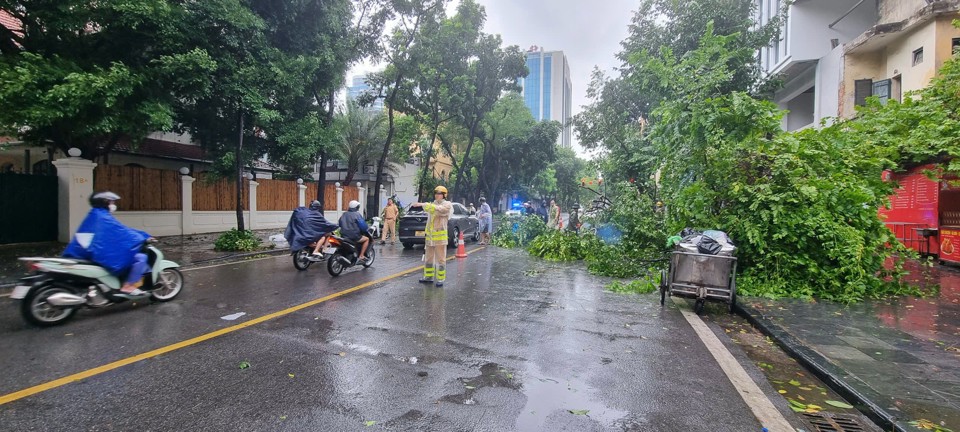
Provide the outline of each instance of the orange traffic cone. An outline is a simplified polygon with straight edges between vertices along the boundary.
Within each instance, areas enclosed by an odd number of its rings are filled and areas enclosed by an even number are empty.
[[[455,257],[458,258],[466,258],[467,256],[465,249],[464,239],[463,237],[463,233],[459,233],[458,246],[457,251]]]

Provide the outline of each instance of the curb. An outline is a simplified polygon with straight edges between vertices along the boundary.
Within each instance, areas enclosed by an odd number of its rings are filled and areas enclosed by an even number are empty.
[[[735,306],[735,312],[743,317],[771,339],[802,366],[814,374],[834,391],[844,398],[851,402],[872,421],[885,431],[906,432],[911,432],[899,423],[895,417],[874,401],[880,399],[881,395],[869,389],[862,390],[854,387],[843,379],[846,372],[787,332],[762,313],[750,307],[738,302]]]
[[[220,262],[226,263],[235,261],[239,262],[246,258],[264,255],[275,256],[279,256],[289,254],[289,249],[273,249],[264,251],[234,254],[230,255],[191,262],[190,264],[180,267],[183,269],[189,269],[195,267],[199,267]],[[11,293],[17,283],[10,283],[6,284],[0,284],[0,296],[4,296]]]

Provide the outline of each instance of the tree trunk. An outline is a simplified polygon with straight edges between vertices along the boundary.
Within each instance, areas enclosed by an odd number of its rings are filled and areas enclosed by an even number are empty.
[[[376,179],[374,189],[374,195],[379,194],[380,189],[383,184],[383,178],[386,162],[395,132],[395,113],[394,108],[403,74],[398,74],[396,79],[387,104],[388,130],[383,149],[377,165]],[[377,203],[376,214],[380,214],[382,210],[380,206],[379,196],[378,196]]]
[[[469,131],[469,136],[468,145],[464,154],[462,162],[457,170],[456,181],[451,192],[451,197],[459,197],[458,193],[465,173],[468,166],[470,153],[476,137],[476,129],[480,121],[474,121],[471,125]]]
[[[241,231],[245,230],[243,202],[243,180],[242,159],[241,155],[243,143],[244,127],[244,119],[242,109],[238,110],[239,124],[239,137],[236,148],[235,153],[236,195],[237,200],[236,205],[237,229]]]
[[[317,184],[318,184],[316,199],[321,204],[321,212],[325,211],[325,195],[326,173],[329,155],[325,148],[319,153],[319,163]],[[327,110],[320,118],[321,122],[326,128],[332,124],[335,112],[335,93],[331,92],[326,98]],[[318,92],[314,90],[314,96],[318,104],[323,102],[319,96]]]
[[[438,134],[438,126],[433,128],[434,129],[433,134],[426,152],[421,173],[420,180],[418,183],[418,201],[423,202],[429,202],[431,197],[425,200],[424,197],[424,182],[426,181],[427,175],[430,165],[430,160],[432,156],[434,144]]]

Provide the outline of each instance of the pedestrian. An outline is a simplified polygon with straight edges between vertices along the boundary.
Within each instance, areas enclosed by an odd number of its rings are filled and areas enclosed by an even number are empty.
[[[492,230],[492,218],[493,214],[489,205],[484,197],[480,197],[480,207],[478,216],[481,236],[480,244],[483,245],[489,244]]]
[[[547,226],[551,229],[559,230],[562,222],[561,218],[560,209],[555,200],[552,199],[550,202],[550,209],[549,207]]]
[[[539,206],[536,210],[536,214],[542,219],[544,223],[548,223],[547,206],[546,201],[542,201]]]
[[[579,229],[580,225],[579,216],[579,211],[580,207],[578,203],[574,203],[571,208],[568,223],[567,230],[577,233]]]
[[[523,210],[524,215],[528,216],[535,215],[536,213],[530,202],[526,202],[523,204],[524,212]]]
[[[476,215],[477,211],[477,210],[473,203],[470,203],[468,207],[467,206],[468,214],[471,215]]]
[[[446,200],[448,190],[442,186],[437,186],[434,191],[435,199],[433,203],[417,203],[412,206],[420,207],[429,215],[425,227],[425,248],[423,277],[418,282],[423,283],[434,283],[438,287],[443,287],[446,275],[445,268],[446,252],[448,240],[448,222],[453,209],[452,203]]]
[[[396,223],[399,212],[398,208],[395,204],[393,198],[387,200],[387,205],[383,211],[383,220],[384,218],[383,231],[381,237],[381,244],[385,244],[388,236],[392,235],[390,244],[395,244],[397,240],[396,227]]]

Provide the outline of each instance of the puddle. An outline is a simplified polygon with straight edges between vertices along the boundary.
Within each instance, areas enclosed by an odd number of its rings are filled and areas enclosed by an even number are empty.
[[[610,408],[595,399],[597,391],[582,381],[571,378],[560,379],[546,376],[532,363],[524,377],[521,390],[527,397],[527,403],[519,415],[516,422],[516,430],[541,430],[546,419],[553,413],[559,411],[565,412],[571,415],[575,412],[590,418],[607,427],[612,427],[629,414],[625,411],[621,411]]]
[[[441,401],[467,405],[473,405],[477,403],[473,395],[481,388],[487,387],[491,388],[500,387],[516,390],[520,389],[520,384],[512,372],[495,363],[485,363],[480,369],[481,375],[471,378],[459,378],[464,387],[464,392],[460,394],[447,395],[441,398]]]
[[[339,340],[333,340],[329,342],[332,345],[340,347],[348,350],[365,354],[372,356],[377,356],[381,354],[380,350],[367,346],[358,344],[350,343]]]

